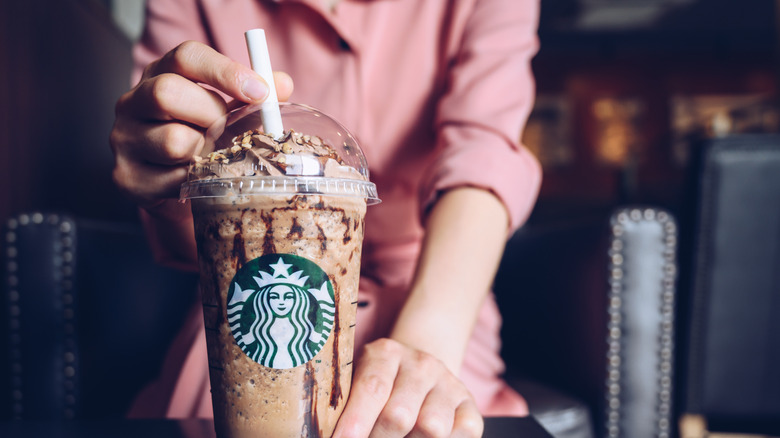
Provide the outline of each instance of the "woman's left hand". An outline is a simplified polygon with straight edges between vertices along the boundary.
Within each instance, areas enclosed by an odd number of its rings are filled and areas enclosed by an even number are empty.
[[[348,402],[337,425],[334,437],[470,437],[482,437],[484,424],[473,398],[461,381],[439,360],[427,353],[409,347],[391,339],[380,339],[365,346],[362,354],[356,364],[352,386]]]

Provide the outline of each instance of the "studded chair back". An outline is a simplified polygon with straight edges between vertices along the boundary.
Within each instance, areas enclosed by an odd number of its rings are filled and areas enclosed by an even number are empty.
[[[670,437],[672,428],[672,392],[677,226],[672,216],[659,208],[632,208],[617,209],[612,214],[543,227],[520,229],[509,242],[496,279],[495,290],[504,319],[504,354],[510,375],[550,385],[587,403],[590,408],[595,437]],[[530,412],[557,437],[591,437],[583,431],[555,433],[556,424],[569,420],[575,412],[570,409],[553,419],[545,404],[529,397]]]
[[[609,248],[609,268],[608,317],[605,437],[647,437],[670,438],[675,425],[672,420],[674,349],[674,323],[677,273],[677,224],[667,212],[655,209],[630,208],[616,212],[611,219],[611,240]]]
[[[3,287],[0,302],[4,322],[0,329],[0,418],[47,420],[118,417],[123,416],[136,393],[158,373],[161,360],[185,314],[196,298],[196,279],[194,275],[165,269],[155,264],[139,226],[135,225],[79,220],[63,215],[34,213],[20,215],[8,221],[5,228],[3,251]]]

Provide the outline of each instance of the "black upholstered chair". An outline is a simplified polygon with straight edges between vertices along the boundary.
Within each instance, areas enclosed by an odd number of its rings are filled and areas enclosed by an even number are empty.
[[[694,179],[698,183],[691,199],[696,212],[685,221],[695,237],[686,246],[685,266],[686,310],[682,318],[691,321],[682,339],[689,353],[679,373],[686,395],[681,398],[685,412],[703,417],[710,431],[780,435],[780,135],[743,135],[711,141],[701,146]]]
[[[673,406],[674,326],[677,232],[676,222],[668,212],[654,208],[633,207],[618,209],[609,217],[595,216],[565,223],[522,228],[509,242],[496,279],[495,289],[504,320],[504,356],[507,362],[509,379],[527,398],[532,415],[556,437],[668,437],[673,435]]]
[[[9,220],[4,228],[3,251],[3,285],[0,300],[3,315],[0,327],[0,419],[13,418],[39,420],[123,417],[139,387],[155,377],[159,370],[160,360],[196,296],[196,279],[194,275],[162,268],[154,263],[139,225],[78,220],[62,215],[34,213],[20,215]]]

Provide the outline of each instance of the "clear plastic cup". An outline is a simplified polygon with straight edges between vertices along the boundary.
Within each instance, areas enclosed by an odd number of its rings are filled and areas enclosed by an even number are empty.
[[[208,130],[206,151],[215,151],[191,165],[188,180],[181,188],[181,199],[191,201],[198,251],[216,432],[221,437],[309,437],[330,436],[346,402],[351,384],[356,309],[365,212],[367,205],[379,202],[362,150],[346,128],[320,111],[299,104],[280,104],[285,133],[278,141],[263,135],[259,107],[247,106],[231,113]]]

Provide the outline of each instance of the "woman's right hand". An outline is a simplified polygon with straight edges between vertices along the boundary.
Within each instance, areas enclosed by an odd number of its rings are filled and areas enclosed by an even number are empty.
[[[250,68],[228,58],[206,45],[189,41],[181,44],[146,67],[138,84],[119,99],[116,106],[116,119],[109,139],[115,158],[113,179],[122,191],[142,207],[153,208],[163,203],[166,199],[177,198],[180,185],[186,179],[187,167],[193,155],[199,154],[205,143],[204,135],[207,128],[225,114],[229,107],[228,98],[245,103],[260,102],[266,99],[269,90],[266,82]],[[285,73],[275,72],[274,77],[279,101],[288,100],[293,88],[292,78]]]

